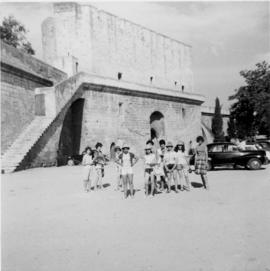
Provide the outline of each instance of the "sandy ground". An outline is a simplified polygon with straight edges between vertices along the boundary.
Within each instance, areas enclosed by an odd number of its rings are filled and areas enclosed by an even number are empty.
[[[200,187],[200,179],[192,173],[190,178],[195,184],[191,192],[160,194],[153,198],[144,198],[141,164],[136,165],[135,186],[138,191],[134,199],[123,200],[121,193],[115,191],[115,173],[113,165],[107,166],[105,181],[108,187],[103,191],[83,193],[81,176],[82,170],[81,166],[69,167],[33,169],[2,176],[2,270],[23,271],[39,271],[48,270],[52,271],[117,270],[143,271],[147,270],[222,271],[239,271],[246,270],[253,271],[270,270],[270,166],[263,170],[256,171],[238,170],[216,170],[209,173],[210,192],[205,191]]]

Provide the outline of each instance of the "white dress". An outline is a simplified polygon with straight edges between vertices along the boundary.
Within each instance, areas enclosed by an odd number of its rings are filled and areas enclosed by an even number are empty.
[[[83,157],[82,164],[84,168],[83,169],[83,176],[84,180],[89,180],[90,177],[92,173],[93,169],[92,163],[93,161],[92,156],[91,156],[87,154],[86,153]]]
[[[131,157],[130,153],[126,153],[128,154],[123,153],[122,156],[122,163],[123,161],[122,168],[122,175],[133,174],[133,170],[131,164]]]

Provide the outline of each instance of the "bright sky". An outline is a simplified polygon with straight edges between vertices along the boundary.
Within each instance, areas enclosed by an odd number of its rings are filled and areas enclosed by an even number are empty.
[[[240,70],[251,68],[258,62],[264,60],[270,62],[270,2],[246,2],[241,2],[91,2],[92,5],[109,12],[132,21],[181,41],[191,44],[193,49],[193,66],[195,85],[195,92],[203,94],[207,97],[206,105],[214,105],[214,98],[219,97],[223,105],[228,106],[228,96],[233,94],[234,90],[244,83],[239,74]],[[25,25],[29,31],[28,38],[36,51],[36,57],[42,58],[41,29],[41,22],[46,18],[53,15],[52,3],[2,3],[0,5],[0,20],[11,14]]]

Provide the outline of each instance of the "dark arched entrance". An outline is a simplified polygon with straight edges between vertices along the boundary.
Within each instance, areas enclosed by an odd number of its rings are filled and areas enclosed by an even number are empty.
[[[83,111],[84,103],[84,99],[78,99],[72,104],[66,114],[63,124],[59,142],[58,157],[58,165],[66,164],[68,157],[79,154],[80,150],[81,135],[82,123]]]
[[[150,127],[151,139],[157,138],[157,139],[161,138],[165,136],[165,128],[164,115],[160,112],[158,111],[154,111],[150,116]]]
[[[113,141],[110,147],[110,159],[113,159],[111,160],[115,159],[115,144]]]

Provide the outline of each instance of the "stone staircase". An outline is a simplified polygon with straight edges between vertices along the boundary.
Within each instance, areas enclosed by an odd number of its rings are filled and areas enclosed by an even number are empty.
[[[2,173],[10,173],[16,170],[17,168],[34,145],[40,138],[52,122],[54,118],[43,116],[36,116],[32,122],[28,126],[13,143],[3,155],[1,161],[1,165]]]
[[[13,172],[20,167],[23,161],[27,156],[36,144],[41,138],[49,127],[53,122],[61,113],[65,114],[65,110],[67,110],[74,100],[82,96],[83,91],[80,87],[84,81],[86,76],[85,73],[77,73],[76,75],[72,76],[65,80],[52,87],[37,88],[35,91],[36,94],[41,94],[41,93],[45,95],[45,116],[36,116],[33,120],[19,136],[2,156],[1,159],[1,173],[9,173]]]
[[[1,159],[1,173],[10,173],[18,169],[23,161],[27,156],[49,127],[57,117],[67,109],[71,105],[73,101],[82,96],[83,91],[80,87],[85,79],[85,73],[78,73],[74,75],[52,87],[37,88],[35,91],[36,94],[45,94],[45,116],[35,116],[34,120],[33,120],[19,136],[2,156]]]

